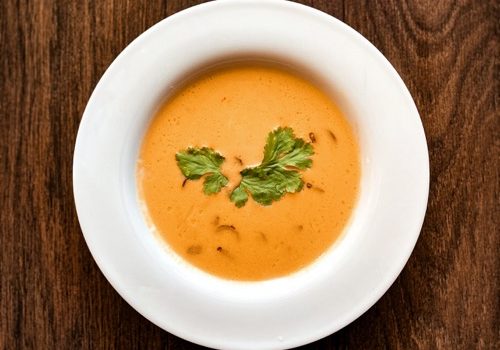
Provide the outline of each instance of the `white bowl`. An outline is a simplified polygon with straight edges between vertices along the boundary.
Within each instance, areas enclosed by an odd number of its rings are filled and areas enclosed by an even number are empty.
[[[87,105],[79,130],[75,148],[73,169],[74,193],[79,220],[90,251],[105,276],[122,297],[139,312],[158,326],[180,337],[209,347],[231,349],[275,349],[295,347],[325,337],[352,322],[376,302],[387,290],[401,271],[410,255],[420,232],[426,208],[429,180],[428,156],[424,131],[415,105],[401,78],[379,51],[358,33],[340,21],[317,10],[291,2],[266,1],[218,1],[196,6],[165,19],[142,34],[119,55],[100,80]],[[360,142],[362,167],[361,194],[350,223],[341,239],[319,259],[308,267],[287,277],[261,282],[234,282],[211,276],[189,265],[163,245],[147,227],[137,195],[135,173],[139,145],[149,121],[162,100],[188,75],[213,63],[242,58],[258,58],[271,59],[295,66],[310,75],[338,104],[353,125]]]

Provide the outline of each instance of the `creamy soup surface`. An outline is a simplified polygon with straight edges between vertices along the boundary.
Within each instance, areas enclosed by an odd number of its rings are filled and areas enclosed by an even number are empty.
[[[140,150],[137,174],[139,192],[149,222],[173,250],[188,262],[209,273],[224,278],[238,280],[263,280],[287,275],[311,263],[329,248],[343,231],[356,203],[360,178],[359,148],[351,127],[333,101],[313,84],[296,74],[277,66],[253,63],[223,66],[206,72],[189,81],[158,110],[147,131]],[[305,184],[300,192],[289,194],[268,206],[261,205],[250,197],[245,206],[238,208],[229,199],[230,193],[241,181],[241,169],[261,164],[267,134],[280,126],[292,128],[296,136],[313,144],[312,168],[300,172]],[[189,147],[211,147],[226,158],[221,168],[230,183],[218,193],[210,196],[203,193],[203,179],[186,181],[176,163],[175,154]]]

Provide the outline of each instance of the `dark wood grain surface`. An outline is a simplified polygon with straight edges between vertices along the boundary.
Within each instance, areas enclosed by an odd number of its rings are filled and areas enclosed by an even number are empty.
[[[78,127],[86,102],[101,75],[121,50],[144,30],[169,15],[200,2],[191,0],[167,1],[61,1],[39,0],[25,1],[1,0],[0,8],[0,349],[188,349],[199,348],[158,328],[134,311],[113,289],[96,266],[84,242],[75,213],[72,192],[72,153]],[[431,170],[430,198],[423,230],[414,252],[400,277],[378,303],[356,321],[337,333],[303,349],[500,349],[499,164],[500,149],[499,130],[499,2],[483,0],[458,1],[410,0],[343,1],[310,0],[303,2],[333,15],[356,29],[378,47],[397,69],[414,97],[426,131],[430,154]]]

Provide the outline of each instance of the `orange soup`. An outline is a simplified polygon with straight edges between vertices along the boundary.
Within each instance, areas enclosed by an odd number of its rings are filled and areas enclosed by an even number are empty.
[[[161,107],[152,120],[141,147],[138,165],[138,185],[148,221],[174,251],[194,266],[219,277],[237,280],[262,280],[283,276],[294,272],[313,262],[332,245],[342,232],[355,206],[360,179],[359,149],[352,129],[340,111],[328,96],[310,82],[290,71],[273,65],[247,63],[223,66],[201,74],[187,83]],[[288,162],[275,177],[273,165],[258,173],[239,194],[248,199],[244,203],[232,201],[234,190],[243,179],[242,170],[264,164],[264,146],[267,152],[273,145],[267,146],[269,133],[292,130],[299,151],[312,151],[302,157],[306,163]],[[208,150],[219,155],[220,167],[196,179],[187,179],[175,156],[189,147]],[[292,186],[292,193],[281,194],[269,203],[262,203],[267,197],[266,191],[275,191]],[[209,175],[220,172],[220,182],[206,192],[205,183]],[[260,192],[253,199],[251,188],[254,184]]]

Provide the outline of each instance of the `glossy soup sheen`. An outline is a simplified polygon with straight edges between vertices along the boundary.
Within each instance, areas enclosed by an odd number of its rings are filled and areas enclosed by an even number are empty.
[[[294,272],[311,263],[329,248],[342,232],[355,206],[360,178],[359,149],[352,128],[329,97],[308,81],[292,72],[276,66],[261,64],[238,64],[214,69],[200,75],[186,84],[160,108],[147,131],[140,152],[138,167],[138,186],[149,222],[174,251],[190,263],[211,274],[228,279],[243,280],[261,280],[283,276]],[[267,134],[279,126],[292,128],[296,136],[310,142],[310,133],[315,134],[313,166],[301,174],[307,185],[298,193],[285,195],[282,199],[269,206],[262,206],[250,198],[244,207],[238,209],[229,199],[230,192],[240,181],[239,171],[246,167],[260,164]],[[202,180],[188,181],[182,186],[184,178],[176,163],[175,154],[189,146],[208,146],[216,150],[226,158],[221,170],[231,182],[217,194],[208,196],[202,192]],[[234,230],[220,229],[221,225],[234,225]]]

